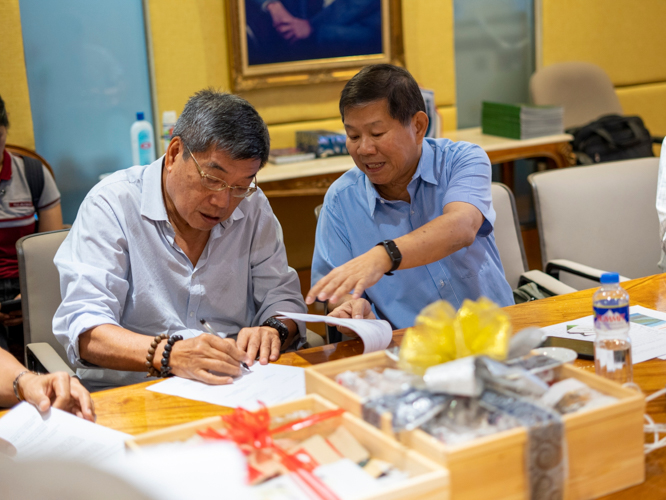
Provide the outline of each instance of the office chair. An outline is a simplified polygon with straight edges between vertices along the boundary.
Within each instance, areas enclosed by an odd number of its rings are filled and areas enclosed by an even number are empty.
[[[533,191],[543,265],[546,273],[558,278],[560,270],[568,273],[561,280],[578,289],[589,288],[596,285],[603,270],[621,273],[624,280],[652,275],[661,272],[658,266],[660,254],[659,222],[655,204],[659,158],[649,157],[567,169],[552,170],[531,174],[528,178]]]
[[[552,295],[559,295],[577,291],[553,277],[539,270],[529,270],[525,253],[514,197],[511,191],[506,185],[499,183],[492,183],[491,192],[493,206],[496,212],[496,219],[494,227],[494,235],[496,244],[499,251],[506,278],[512,290],[522,285],[531,282]]]
[[[37,159],[38,160],[47,167],[53,178],[55,179],[55,175],[51,166],[43,157],[34,151],[23,147],[22,146],[6,144],[5,149],[12,154],[25,157],[25,156]]]
[[[19,239],[16,244],[19,267],[19,276],[22,306],[24,333],[24,343],[26,347],[26,366],[33,371],[46,372],[65,371],[74,376],[74,372],[68,361],[65,349],[57,340],[52,331],[52,320],[61,301],[59,274],[53,260],[56,253],[69,231],[65,229],[56,231],[32,234]]]
[[[584,125],[604,115],[611,114],[621,115],[623,111],[611,80],[602,68],[590,63],[582,62],[564,62],[550,65],[535,72],[530,79],[529,89],[532,102],[537,105],[559,105],[564,107],[564,129]]]
[[[531,101],[537,105],[558,105],[564,107],[564,129],[568,129],[585,125],[605,115],[613,114],[622,115],[623,110],[612,82],[604,70],[598,66],[585,62],[572,61],[553,64],[537,71],[531,76],[529,86]],[[663,137],[652,137],[653,144],[661,144]]]

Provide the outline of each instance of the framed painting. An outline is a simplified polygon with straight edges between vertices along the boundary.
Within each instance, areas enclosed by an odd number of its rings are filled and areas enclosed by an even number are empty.
[[[376,63],[390,63],[404,65],[400,0],[228,0],[229,43],[234,91],[242,91],[277,86],[308,84],[348,80],[363,66]]]

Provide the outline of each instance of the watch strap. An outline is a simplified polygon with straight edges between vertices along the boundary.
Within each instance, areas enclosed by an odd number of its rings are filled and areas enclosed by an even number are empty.
[[[383,246],[392,262],[392,268],[384,274],[391,277],[394,271],[399,268],[402,258],[402,256],[397,246],[393,240],[384,240],[375,246]]]
[[[289,335],[289,330],[287,326],[281,321],[273,317],[269,317],[261,326],[267,326],[275,329],[278,333],[280,340],[282,344],[286,341]]]

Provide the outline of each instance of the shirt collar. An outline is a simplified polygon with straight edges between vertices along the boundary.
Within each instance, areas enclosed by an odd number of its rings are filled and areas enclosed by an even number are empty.
[[[4,149],[2,159],[2,169],[0,173],[0,181],[5,181],[11,179],[12,173],[12,161],[11,156],[7,150]]]
[[[435,157],[434,151],[432,145],[424,139],[422,147],[422,152],[415,172],[407,188],[413,199],[415,181],[420,178],[424,181],[437,186],[437,181],[435,175],[435,167],[434,163]],[[382,200],[381,196],[377,191],[375,187],[364,173],[364,177],[368,206],[372,217],[378,200]]]
[[[155,221],[168,221],[168,216],[162,192],[162,176],[164,157],[163,156],[148,166],[143,175],[143,184],[141,208],[141,215]],[[236,220],[241,220],[244,216],[241,206],[248,200],[244,199],[239,205],[228,219],[215,226],[210,235],[215,236],[220,234],[220,227],[226,229]]]
[[[162,172],[164,160],[164,155],[146,168],[143,175],[143,184],[141,206],[141,215],[155,221],[168,221],[168,217],[162,193]]]

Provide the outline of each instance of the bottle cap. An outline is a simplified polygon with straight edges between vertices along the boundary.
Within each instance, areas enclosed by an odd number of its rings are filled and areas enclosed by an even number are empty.
[[[601,285],[602,284],[606,284],[619,283],[619,274],[617,273],[603,273],[600,278]]]
[[[144,112],[137,112],[136,115],[137,120],[140,121],[144,120]]]

